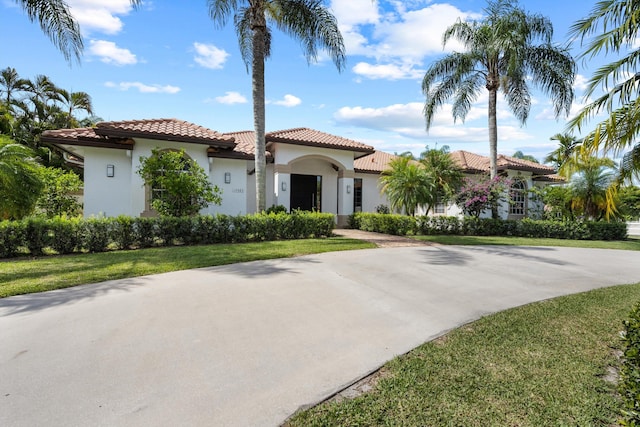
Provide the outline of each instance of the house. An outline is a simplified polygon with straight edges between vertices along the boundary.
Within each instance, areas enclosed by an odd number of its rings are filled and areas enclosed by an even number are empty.
[[[153,216],[154,212],[149,203],[153,189],[147,187],[137,172],[141,157],[149,157],[156,148],[168,150],[180,149],[207,171],[211,183],[222,189],[222,203],[204,208],[201,213],[239,215],[255,212],[254,131],[222,133],[175,118],[102,122],[91,128],[53,130],[44,132],[40,140],[62,149],[66,159],[84,168],[84,216],[104,215]],[[395,156],[357,141],[306,128],[294,128],[266,133],[267,165],[266,206],[281,205],[287,209],[316,210],[335,214],[338,225],[346,224],[349,215],[355,212],[375,212],[377,205],[390,205],[378,186],[380,174]],[[531,203],[526,194],[526,189],[553,181],[553,168],[523,160],[499,156],[500,172],[516,179],[517,187],[512,190],[522,192],[522,200],[509,207],[505,217],[524,217]],[[464,151],[450,153],[469,176],[488,172],[488,158]],[[455,206],[439,206],[437,214],[460,215],[460,210]]]
[[[201,213],[238,215],[255,212],[254,135],[252,131],[228,133],[224,134],[185,121],[174,119],[156,119],[107,122],[102,122],[91,128],[53,130],[44,132],[41,141],[55,145],[63,151],[66,157],[82,163],[84,170],[84,215],[128,216],[150,216],[155,214],[149,205],[152,189],[146,187],[137,171],[140,166],[140,157],[149,157],[153,149],[183,149],[187,155],[208,172],[211,183],[222,189],[222,204],[208,206]],[[346,224],[349,215],[356,209],[362,211],[362,194],[367,194],[367,205],[384,202],[374,181],[367,173],[356,173],[354,163],[358,158],[376,153],[373,147],[356,141],[306,128],[296,128],[266,133],[267,165],[266,206],[281,205],[288,209],[316,210],[335,214],[338,224]],[[366,180],[367,188],[362,187]]]

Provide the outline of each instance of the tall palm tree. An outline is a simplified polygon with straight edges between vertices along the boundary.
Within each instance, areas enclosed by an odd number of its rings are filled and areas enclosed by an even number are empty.
[[[33,151],[21,144],[16,143],[4,135],[0,135],[0,219],[19,219],[31,213],[42,190],[42,182],[38,170],[39,166],[33,156]]]
[[[551,137],[550,140],[558,141],[558,147],[547,155],[544,160],[545,163],[550,163],[562,174],[563,167],[572,157],[580,143],[580,141],[574,136],[566,133],[564,134],[558,133]]]
[[[426,170],[434,179],[433,191],[430,192],[430,196],[426,203],[425,202],[427,215],[437,203],[445,203],[450,200],[463,183],[464,177],[462,170],[454,161],[450,155],[448,146],[444,146],[439,149],[431,149],[427,148],[420,156],[420,162]]]
[[[382,191],[388,198],[392,209],[400,212],[404,211],[408,215],[415,215],[417,208],[425,205],[432,199],[436,191],[436,182],[434,174],[431,173],[418,162],[414,160],[409,156],[400,156],[390,161],[387,169],[382,172],[380,180],[382,187]]]
[[[45,34],[61,52],[69,63],[73,59],[79,61],[84,46],[79,25],[70,12],[69,8],[65,0],[16,0],[16,4],[24,10],[31,22],[37,21]],[[143,2],[140,0],[131,0],[130,2],[135,8]]]
[[[209,14],[215,24],[221,27],[225,25],[230,17],[233,17],[242,56],[247,68],[251,67],[252,77],[252,90],[255,136],[256,205],[259,212],[266,208],[266,154],[265,131],[265,86],[264,71],[265,61],[271,54],[271,27],[274,27],[300,40],[305,55],[308,61],[316,60],[319,47],[329,54],[339,71],[343,70],[345,63],[345,52],[344,43],[335,18],[323,4],[322,0],[208,0]]]
[[[594,153],[601,149],[607,152],[617,153],[631,146],[631,151],[625,154],[622,165],[621,177],[630,178],[633,172],[640,173],[640,144],[636,141],[640,130],[640,101],[638,97],[640,84],[640,75],[637,71],[640,65],[640,49],[635,43],[640,35],[640,0],[606,0],[597,2],[588,17],[576,22],[570,29],[570,35],[581,40],[583,45],[586,38],[591,36],[581,57],[591,58],[603,52],[625,52],[625,56],[599,68],[590,79],[584,98],[590,97],[598,89],[602,89],[605,93],[584,107],[569,123],[569,128],[582,130],[591,119],[605,111],[609,116],[598,124],[584,139],[584,147]]]
[[[525,124],[529,114],[531,103],[528,80],[552,98],[556,116],[569,113],[574,94],[572,87],[576,66],[567,49],[551,45],[553,29],[549,19],[541,15],[525,13],[514,0],[488,1],[485,18],[479,21],[457,22],[446,30],[443,36],[443,46],[452,39],[462,42],[465,52],[454,52],[437,61],[426,71],[421,87],[426,97],[424,110],[428,130],[432,123],[436,112],[448,99],[453,98],[453,119],[464,119],[483,88],[489,93],[488,120],[490,155],[490,170],[492,179],[497,173],[497,129],[496,108],[498,90],[502,91],[511,110],[520,123]],[[534,44],[539,39],[541,44]]]
[[[35,104],[40,104],[47,105],[51,102],[61,101],[61,97],[62,89],[58,87],[45,75],[36,75],[35,80],[27,80],[26,88],[25,90],[30,94],[29,99]]]
[[[73,113],[77,110],[84,110],[89,116],[93,115],[93,111],[92,100],[89,94],[85,92],[71,92],[61,89],[60,95],[67,109],[67,127],[72,127],[74,121],[78,121],[74,118]]]
[[[0,93],[7,108],[11,110],[13,104],[17,101],[16,94],[27,90],[28,80],[20,78],[15,68],[7,67],[0,72]]]

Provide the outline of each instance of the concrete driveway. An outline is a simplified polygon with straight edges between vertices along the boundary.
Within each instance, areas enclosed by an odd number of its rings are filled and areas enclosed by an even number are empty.
[[[351,251],[193,270],[102,283],[0,300],[0,426],[107,426],[276,426],[303,405],[314,404],[377,368],[386,361],[457,326],[493,312],[539,300],[599,287],[640,281],[640,252],[542,247],[476,247],[424,246]]]

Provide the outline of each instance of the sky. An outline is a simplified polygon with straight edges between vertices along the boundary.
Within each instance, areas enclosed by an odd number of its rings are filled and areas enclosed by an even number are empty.
[[[83,91],[91,95],[96,115],[107,121],[161,118],[178,118],[221,132],[230,132],[253,129],[251,77],[241,57],[232,21],[220,29],[210,20],[206,0],[147,0],[135,11],[128,0],[66,0],[81,28],[86,48],[80,61],[70,64],[13,0],[0,0],[0,21],[5,37],[0,46],[0,68],[13,67],[21,77],[31,79],[40,74],[48,76],[56,85],[69,91]],[[272,56],[266,61],[266,130],[270,131],[306,127],[356,140],[390,153],[411,152],[418,156],[425,148],[449,146],[451,151],[465,150],[484,155],[488,155],[487,95],[485,90],[473,105],[464,122],[454,122],[449,104],[439,110],[428,133],[423,113],[425,97],[421,89],[422,79],[430,64],[460,47],[453,43],[442,46],[442,33],[458,19],[480,19],[486,6],[486,0],[451,0],[446,2],[426,0],[332,0],[326,2],[336,17],[346,46],[347,60],[345,69],[340,73],[326,55],[321,54],[316,63],[308,64],[298,41],[273,29]],[[504,98],[498,97],[498,152],[508,156],[520,150],[541,160],[558,145],[550,136],[565,132],[567,117],[555,118],[550,99],[540,92],[533,90],[533,105],[526,125],[522,126],[509,111]],[[596,0],[521,0],[520,5],[528,12],[546,15],[554,25],[554,44],[566,45],[571,24],[589,14]],[[588,101],[583,96],[587,80],[599,66],[616,58],[612,56],[577,61],[578,67],[572,116]],[[583,48],[575,42],[570,52],[577,57]]]

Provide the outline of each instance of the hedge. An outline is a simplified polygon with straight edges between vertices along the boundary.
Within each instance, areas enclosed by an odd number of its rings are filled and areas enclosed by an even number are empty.
[[[174,218],[170,217],[148,218],[134,218],[123,216],[112,218],[91,218],[87,219],[58,217],[53,219],[29,218],[19,221],[0,221],[0,258],[29,254],[33,256],[54,252],[60,254],[79,252],[99,252],[111,249],[132,249],[159,246],[249,242],[286,239],[295,239],[330,236],[334,227],[334,215],[325,213],[295,212],[291,214],[283,213],[256,214],[241,216],[215,215]]]
[[[432,217],[426,216],[413,217],[393,214],[358,213],[351,215],[349,223],[352,228],[389,234],[402,235],[412,234],[431,235],[462,235],[485,236],[506,236],[590,240],[623,240],[627,238],[627,230],[625,222],[569,222],[525,219],[519,220],[507,220],[467,217],[462,218],[441,216]]]
[[[620,422],[621,426],[634,427],[640,426],[640,303],[637,303],[629,315],[629,319],[624,321],[624,329],[622,336],[624,345],[623,356],[623,361],[620,373],[620,381],[619,386],[620,392],[623,402],[623,418]]]

